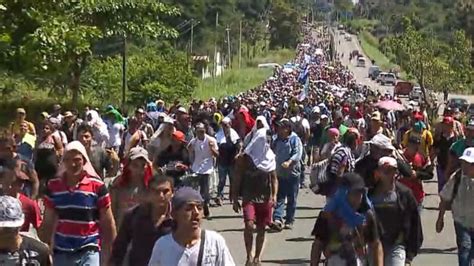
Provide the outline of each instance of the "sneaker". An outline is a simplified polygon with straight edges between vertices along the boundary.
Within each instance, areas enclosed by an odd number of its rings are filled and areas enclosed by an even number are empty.
[[[217,206],[222,206],[222,199],[219,197],[215,198],[214,200]]]
[[[270,226],[271,229],[276,231],[281,232],[283,230],[283,226],[281,221],[277,220],[273,222]]]
[[[204,214],[204,217],[208,219],[209,219],[211,215],[210,214],[209,206],[208,204],[204,204],[203,210]]]
[[[291,230],[293,229],[293,223],[285,223],[284,228],[284,229]]]

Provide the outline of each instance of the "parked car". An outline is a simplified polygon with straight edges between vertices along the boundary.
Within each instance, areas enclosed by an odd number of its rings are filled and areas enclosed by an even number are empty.
[[[365,67],[366,65],[366,59],[363,57],[359,57],[357,60],[357,65],[355,66],[360,67]]]
[[[373,81],[377,76],[379,72],[380,74],[380,68],[378,66],[375,65],[371,66],[368,70],[368,77],[372,79]]]
[[[473,117],[474,115],[474,103],[471,103],[468,107],[466,112],[466,116],[469,118]]]
[[[410,96],[411,93],[414,87],[414,86],[411,82],[405,81],[398,81],[395,86],[394,91],[394,96],[399,96],[403,95],[404,96]]]
[[[423,93],[420,86],[415,86],[411,92],[410,91],[409,98],[411,100],[418,101],[422,99],[423,97]]]
[[[462,98],[450,98],[447,105],[452,109],[454,109],[458,108],[460,111],[465,112],[468,108],[469,104],[467,100]]]
[[[385,74],[389,74],[386,72],[381,72],[377,75],[376,82],[379,83],[381,82],[383,77],[384,77]]]
[[[345,36],[345,40],[348,41],[352,41],[352,39],[351,35],[347,33]]]
[[[387,73],[383,75],[381,81],[381,85],[392,84],[390,85],[395,85],[397,80],[395,74],[391,73]]]

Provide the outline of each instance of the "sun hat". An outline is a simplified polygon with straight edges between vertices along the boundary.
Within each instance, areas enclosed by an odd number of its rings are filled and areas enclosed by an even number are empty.
[[[17,228],[22,226],[24,222],[24,214],[21,206],[21,202],[17,199],[13,197],[9,196],[0,196],[0,228]]]
[[[174,139],[182,143],[186,143],[185,136],[186,135],[182,132],[178,130],[177,130],[175,131],[174,131],[172,135],[173,139]]]
[[[366,143],[373,145],[374,145],[381,149],[388,150],[395,150],[395,148],[392,144],[390,138],[380,133],[378,134],[376,134],[371,140]]]

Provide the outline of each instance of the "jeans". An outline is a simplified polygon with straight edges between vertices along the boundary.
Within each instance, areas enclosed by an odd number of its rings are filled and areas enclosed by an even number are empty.
[[[383,249],[384,259],[384,265],[387,266],[405,266],[406,257],[406,253],[405,248],[403,245],[398,245],[390,246],[384,245]]]
[[[72,253],[66,252],[55,252],[53,258],[53,264],[56,266],[100,266],[100,253],[97,251],[88,251],[81,251]]]
[[[474,237],[474,231],[468,229],[459,223],[454,221],[454,225],[456,236],[456,240],[458,251],[458,266],[468,266],[473,265],[474,254],[474,250],[472,244]]]
[[[205,203],[208,204],[210,200],[209,185],[209,181],[210,175],[208,174],[198,174],[199,185],[200,189],[200,193],[203,198]]]
[[[441,192],[446,182],[445,171],[446,170],[438,165],[436,166],[437,174],[438,188],[438,192]]]
[[[300,185],[302,188],[305,184],[305,172],[306,166],[305,161],[307,156],[305,150],[306,150],[305,148],[302,154],[301,165],[300,180]]]
[[[274,221],[282,221],[283,215],[283,211],[286,199],[287,204],[286,205],[286,213],[285,224],[292,224],[295,220],[294,218],[296,210],[298,192],[299,190],[299,176],[290,176],[286,178],[278,178],[279,186],[278,184],[277,202],[274,213],[273,217]]]
[[[229,176],[229,180],[231,185],[232,183],[232,166],[228,166],[218,165],[218,171],[219,181],[217,193],[217,197],[219,198],[223,198],[223,191],[226,184],[227,176]]]

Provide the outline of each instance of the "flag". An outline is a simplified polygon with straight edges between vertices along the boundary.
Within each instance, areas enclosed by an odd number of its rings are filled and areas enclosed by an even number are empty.
[[[303,89],[299,95],[298,97],[298,101],[302,101],[307,98],[308,93],[310,80],[307,75]]]
[[[305,84],[308,78],[309,74],[309,68],[307,64],[302,72],[301,70],[301,72],[298,78],[298,82],[301,84]]]

